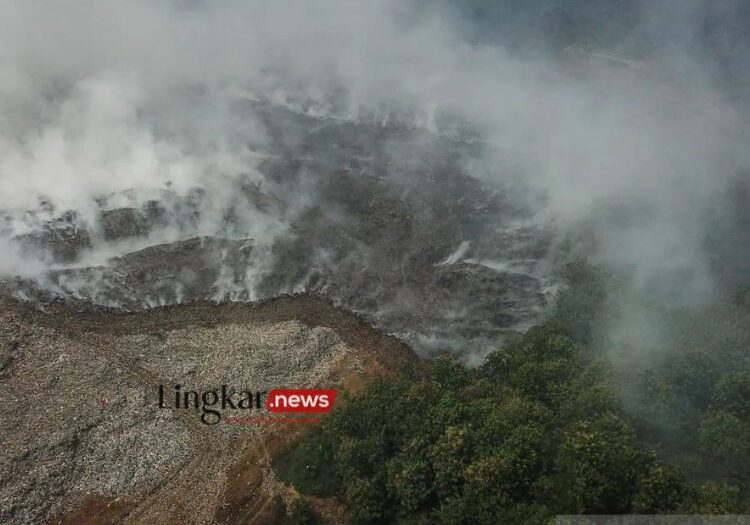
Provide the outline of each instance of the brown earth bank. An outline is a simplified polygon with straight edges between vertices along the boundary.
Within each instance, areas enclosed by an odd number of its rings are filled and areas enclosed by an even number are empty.
[[[194,303],[129,314],[93,307],[76,308],[67,303],[47,304],[42,310],[0,295],[0,443],[0,522],[4,524],[251,524],[274,523],[278,518],[273,501],[277,495],[288,503],[300,496],[276,479],[270,459],[314,423],[274,422],[265,410],[225,410],[220,424],[204,425],[199,410],[159,409],[159,385],[170,395],[175,385],[201,392],[225,386],[263,392],[276,387],[322,386],[352,392],[377,376],[401,374],[421,366],[409,348],[397,339],[378,332],[359,317],[311,295],[280,298],[255,305]],[[333,523],[346,523],[345,513],[339,502],[315,500],[312,504]],[[252,424],[224,424],[230,416],[251,417]]]

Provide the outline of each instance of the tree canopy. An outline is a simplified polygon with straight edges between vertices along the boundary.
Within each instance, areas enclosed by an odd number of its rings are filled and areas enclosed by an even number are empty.
[[[546,523],[557,514],[598,513],[726,513],[744,509],[750,457],[750,373],[747,369],[719,370],[718,356],[683,355],[677,366],[662,365],[646,373],[653,392],[642,413],[636,415],[622,406],[613,368],[599,348],[603,343],[596,333],[612,304],[609,276],[580,260],[564,268],[567,286],[558,299],[557,307],[546,321],[509,340],[486,358],[480,367],[471,369],[449,359],[439,359],[419,376],[377,381],[336,408],[319,427],[276,460],[277,471],[303,493],[319,496],[337,496],[347,503],[353,523],[445,524]],[[656,414],[657,406],[681,420],[692,433],[691,446],[678,450],[664,450],[658,443],[660,424],[643,425],[646,410]],[[685,466],[711,462],[713,468],[692,469]],[[682,459],[664,462],[662,453],[674,459],[680,452]]]

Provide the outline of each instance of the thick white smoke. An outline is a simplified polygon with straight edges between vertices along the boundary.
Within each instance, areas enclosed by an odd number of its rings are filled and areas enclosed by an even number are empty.
[[[704,243],[706,220],[731,180],[749,163],[741,141],[746,126],[713,87],[710,78],[692,70],[688,83],[666,75],[671,57],[687,60],[683,48],[646,62],[609,60],[605,54],[571,48],[550,59],[529,61],[514,58],[500,47],[471,44],[462,39],[451,18],[415,10],[398,1],[208,1],[82,0],[63,2],[1,0],[0,9],[0,208],[17,214],[8,220],[7,239],[39,227],[22,212],[54,204],[54,210],[77,209],[82,220],[95,225],[97,199],[116,193],[111,207],[141,204],[166,188],[182,196],[196,187],[209,188],[200,226],[189,234],[211,235],[219,229],[233,190],[228,182],[242,176],[261,185],[265,181],[256,168],[266,153],[269,132],[250,112],[239,110],[241,101],[263,98],[310,114],[382,122],[394,115],[436,133],[456,132],[445,122],[467,122],[480,133],[482,154],[465,167],[469,173],[508,192],[537,212],[537,221],[555,224],[561,233],[587,228],[595,259],[629,272],[640,287],[661,286],[685,301],[709,296],[714,288]],[[249,210],[236,237],[254,237],[267,246],[286,229],[287,218]],[[0,271],[10,275],[29,272],[20,255],[4,250]],[[91,260],[128,251],[134,247],[99,243]],[[419,162],[419,153],[395,146],[390,150],[402,163]],[[186,232],[166,229],[148,243],[178,240]]]

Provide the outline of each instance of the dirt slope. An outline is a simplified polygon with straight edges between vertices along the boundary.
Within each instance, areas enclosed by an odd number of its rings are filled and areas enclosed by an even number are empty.
[[[176,383],[201,392],[226,385],[262,391],[281,386],[331,386],[350,391],[376,375],[398,373],[416,363],[411,351],[397,340],[377,332],[359,318],[311,296],[281,298],[259,305],[198,303],[127,314],[93,308],[78,312],[63,304],[47,305],[45,313],[6,298],[0,298],[0,427],[0,522],[10,524],[35,523],[112,523],[135,524],[172,523],[270,523],[273,519],[271,496],[289,491],[275,480],[269,457],[302,428],[302,424],[203,425],[197,411],[158,409],[158,385],[170,391]],[[263,410],[251,415],[269,417]]]

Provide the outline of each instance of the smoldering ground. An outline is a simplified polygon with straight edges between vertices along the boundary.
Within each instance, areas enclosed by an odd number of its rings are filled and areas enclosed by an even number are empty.
[[[558,20],[595,15],[594,7],[572,2],[570,11],[546,10],[540,19],[530,7],[510,30],[500,2],[497,32],[464,8],[378,0],[373,2],[154,2],[78,1],[59,3],[2,1],[0,71],[0,206],[3,210],[1,271],[11,292],[32,300],[45,294],[131,309],[196,299],[256,300],[284,293],[315,291],[371,316],[381,326],[404,336],[425,353],[451,349],[479,359],[501,334],[530,325],[543,314],[555,293],[555,268],[567,258],[582,254],[622,275],[657,301],[685,305],[710,301],[745,278],[744,217],[748,162],[742,80],[725,73],[740,70],[745,57],[709,42],[695,23],[706,18],[706,2],[666,3],[659,8],[634,2],[626,21],[591,40],[571,32],[540,45],[539,19],[555,28]],[[739,4],[718,15],[720,20],[742,19]]]

